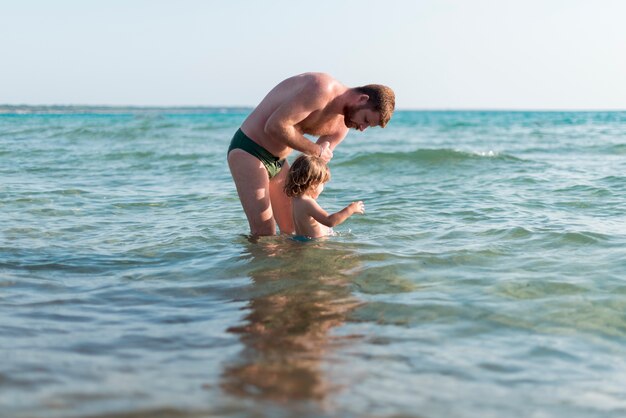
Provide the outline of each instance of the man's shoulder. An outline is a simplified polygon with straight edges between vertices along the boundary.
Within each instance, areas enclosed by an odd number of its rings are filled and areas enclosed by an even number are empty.
[[[300,75],[300,87],[294,87],[293,91],[295,94],[294,99],[301,101],[309,106],[313,108],[323,108],[333,99],[337,96],[338,92],[337,85],[337,81],[333,78],[323,73],[307,73]]]
[[[313,72],[303,74],[305,81],[307,87],[313,89],[317,90],[320,92],[326,92],[331,93],[340,84],[335,78],[330,75],[326,73],[321,73]]]
[[[321,83],[328,82],[337,82],[337,81],[334,77],[327,73],[321,72],[307,72],[299,75],[299,77],[304,78],[311,82],[317,82]]]

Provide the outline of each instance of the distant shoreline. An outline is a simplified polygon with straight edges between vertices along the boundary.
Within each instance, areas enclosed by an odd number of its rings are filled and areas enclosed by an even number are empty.
[[[89,114],[151,114],[156,113],[189,114],[242,113],[251,111],[253,107],[236,106],[238,107],[218,106],[116,106],[94,105],[10,105],[4,104],[0,106],[0,114]]]
[[[212,114],[220,113],[227,114],[247,113],[252,111],[253,107],[243,106],[143,106],[121,105],[20,105],[0,104],[0,115],[7,114],[13,115],[80,114],[100,114],[104,115],[117,114]],[[465,109],[461,108],[439,109],[418,108],[414,109],[413,108],[396,109],[397,112],[427,112],[438,113],[442,112],[461,113],[478,113],[483,112],[500,113],[622,113],[626,110],[612,109],[533,109],[487,109],[471,108]]]

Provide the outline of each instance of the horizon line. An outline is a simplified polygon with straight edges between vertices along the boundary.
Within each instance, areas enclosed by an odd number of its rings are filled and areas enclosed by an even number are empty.
[[[98,109],[127,109],[148,110],[152,109],[156,110],[165,109],[192,109],[231,110],[252,110],[256,106],[246,105],[148,105],[126,104],[10,104],[4,103],[0,105],[0,111],[12,109],[55,108],[75,108]],[[482,107],[405,107],[401,108],[396,108],[395,111],[449,112],[626,112],[626,108],[551,108],[507,107],[498,108]]]

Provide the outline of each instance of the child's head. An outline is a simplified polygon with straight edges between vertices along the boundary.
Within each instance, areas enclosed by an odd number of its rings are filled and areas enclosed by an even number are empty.
[[[289,170],[284,190],[288,197],[299,197],[303,195],[313,188],[330,181],[330,172],[326,164],[321,158],[303,154],[296,158]]]

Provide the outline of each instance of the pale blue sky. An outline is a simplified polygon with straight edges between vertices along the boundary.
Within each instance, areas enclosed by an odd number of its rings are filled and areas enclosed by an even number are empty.
[[[626,0],[419,0],[317,0],[308,2],[293,0],[240,0],[206,1],[114,0],[101,1],[73,0],[0,0],[0,103],[23,104],[188,105],[255,105],[272,86],[288,76],[307,71],[325,71],[351,86],[373,83],[387,84],[396,90],[398,108],[435,109],[626,109]]]

